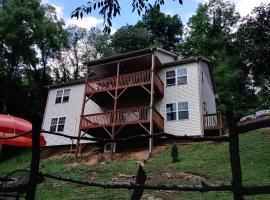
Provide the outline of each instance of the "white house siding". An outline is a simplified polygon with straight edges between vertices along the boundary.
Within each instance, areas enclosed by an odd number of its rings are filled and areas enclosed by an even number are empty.
[[[155,51],[155,53],[162,64],[169,62],[171,62],[175,61],[174,57],[158,51]]]
[[[204,102],[206,105],[206,109],[209,114],[212,113],[216,113],[216,107],[215,96],[211,79],[208,67],[209,66],[205,63],[200,62],[200,72],[201,82],[202,104],[203,104]],[[205,110],[202,105],[202,108],[203,113],[205,113]],[[203,75],[203,79],[202,77]]]
[[[201,111],[199,89],[199,78],[198,74],[199,70],[198,63],[191,63],[187,64],[179,65],[171,67],[164,68],[159,71],[159,75],[164,83],[164,97],[160,100],[155,103],[155,107],[161,114],[164,118],[164,130],[165,132],[177,135],[202,135],[201,122]],[[183,102],[188,101],[189,115],[189,119],[170,121],[166,121],[166,104],[173,103]],[[178,68],[187,68],[187,84],[166,87],[166,71]]]
[[[52,118],[66,117],[64,129],[65,130],[61,133],[72,136],[77,136],[79,127],[80,117],[81,111],[84,92],[84,84],[78,84],[74,85],[65,87],[57,88],[49,90],[47,100],[44,116],[43,120],[42,129],[46,130],[50,130],[50,127]],[[46,141],[46,146],[65,145],[72,144],[71,140],[63,137],[46,134],[44,134]],[[55,104],[56,92],[63,89],[70,89],[69,102],[63,103]],[[86,113],[89,114],[93,113],[102,112],[99,106],[93,102],[94,101],[89,100],[86,107]],[[76,142],[74,139],[73,143],[76,144]]]

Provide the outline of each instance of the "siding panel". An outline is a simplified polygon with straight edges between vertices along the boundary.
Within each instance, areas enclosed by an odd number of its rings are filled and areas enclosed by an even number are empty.
[[[200,106],[198,71],[198,63],[189,63],[191,64],[180,65],[172,67],[164,68],[159,71],[159,75],[165,85],[164,94],[164,98],[156,102],[156,108],[161,114],[164,118],[165,122],[164,123],[164,130],[165,132],[177,135],[201,135],[201,122],[200,111],[201,107]],[[172,121],[166,121],[166,104],[171,103],[175,103],[182,102],[187,100],[189,108],[189,119]],[[175,86],[166,87],[166,71],[174,69],[182,68],[183,67],[187,68],[187,84]]]
[[[84,84],[77,84],[79,85],[74,85],[55,89],[51,89],[48,93],[47,102],[44,116],[43,120],[42,129],[46,130],[50,130],[51,119],[53,118],[66,117],[64,131],[61,133],[72,136],[77,136],[79,128],[80,117],[82,105],[84,90]],[[73,144],[71,140],[66,138],[52,135],[44,134],[47,143],[46,146],[63,145]],[[63,89],[70,89],[69,102],[66,103],[56,104],[55,103],[56,92]],[[101,108],[96,104],[93,101],[89,100],[87,104],[85,113],[91,114],[92,113],[102,112]],[[73,143],[76,144],[76,142],[74,139]]]

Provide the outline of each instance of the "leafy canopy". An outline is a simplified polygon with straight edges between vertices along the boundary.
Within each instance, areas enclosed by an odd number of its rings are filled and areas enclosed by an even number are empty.
[[[113,18],[119,15],[120,16],[121,5],[120,5],[118,0],[90,0],[85,4],[81,6],[76,8],[72,13],[71,18],[76,17],[77,19],[82,18],[83,18],[84,14],[88,14],[93,12],[98,9],[100,15],[104,18],[104,23],[105,29],[104,27],[104,32],[110,33],[111,29],[110,28],[112,25],[112,18]],[[132,12],[137,11],[138,15],[141,15],[142,13],[146,13],[154,6],[159,6],[164,4],[166,2],[163,0],[157,0],[149,2],[148,0],[132,0],[131,3],[133,8]],[[182,0],[178,0],[180,4],[184,4]]]

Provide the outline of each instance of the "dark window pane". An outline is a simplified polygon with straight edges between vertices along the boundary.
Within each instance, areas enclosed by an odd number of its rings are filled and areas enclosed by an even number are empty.
[[[188,83],[187,82],[187,76],[182,76],[184,77],[178,77],[177,80],[177,84],[179,85]]]
[[[64,124],[62,125],[58,125],[58,129],[56,130],[60,131],[63,131],[64,129]]]
[[[189,118],[189,114],[188,111],[180,111],[179,113],[178,111],[179,120],[184,119],[188,119]]]
[[[166,85],[169,86],[175,85],[175,80],[176,82],[175,78],[167,78],[166,81]]]
[[[167,71],[166,74],[166,78],[171,78],[175,77],[175,70],[171,70],[173,71]]]
[[[52,118],[51,123],[51,125],[56,125],[58,120],[58,118]]]
[[[59,120],[58,124],[64,124],[65,122],[65,117],[60,117]]]
[[[61,97],[57,97],[55,101],[56,105],[57,103],[61,103],[61,99],[63,99]]]
[[[176,103],[172,103],[174,104],[166,104],[166,112],[169,112],[176,111]]]
[[[176,119],[176,112],[169,112],[171,113],[167,113],[167,121],[177,120]]]
[[[63,102],[62,103],[68,102],[69,100],[69,96],[64,96],[63,98]]]
[[[56,125],[52,125],[51,127],[50,125],[50,131],[55,132],[56,130]]]

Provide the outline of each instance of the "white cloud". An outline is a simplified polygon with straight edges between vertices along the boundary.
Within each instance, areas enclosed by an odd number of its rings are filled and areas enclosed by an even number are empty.
[[[92,16],[85,16],[81,19],[82,18],[76,19],[78,18],[74,18],[70,19],[72,18],[65,19],[66,26],[75,25],[80,27],[83,28],[89,29],[103,23],[103,20]]]
[[[63,18],[64,14],[64,8],[61,6],[56,5],[54,4],[50,4],[54,7],[55,7],[56,14],[58,19],[59,19]]]
[[[210,1],[208,0],[194,0],[198,3],[208,3]]]
[[[253,9],[263,3],[270,3],[270,0],[233,0],[230,2],[234,2],[236,6],[236,11],[238,11],[239,12],[241,16],[245,16],[251,13]]]
[[[117,30],[117,28],[111,27],[111,33],[109,34],[113,35]]]
[[[171,16],[175,15],[175,13],[173,9],[166,9],[168,10],[164,10],[164,12],[166,15],[170,15]]]

